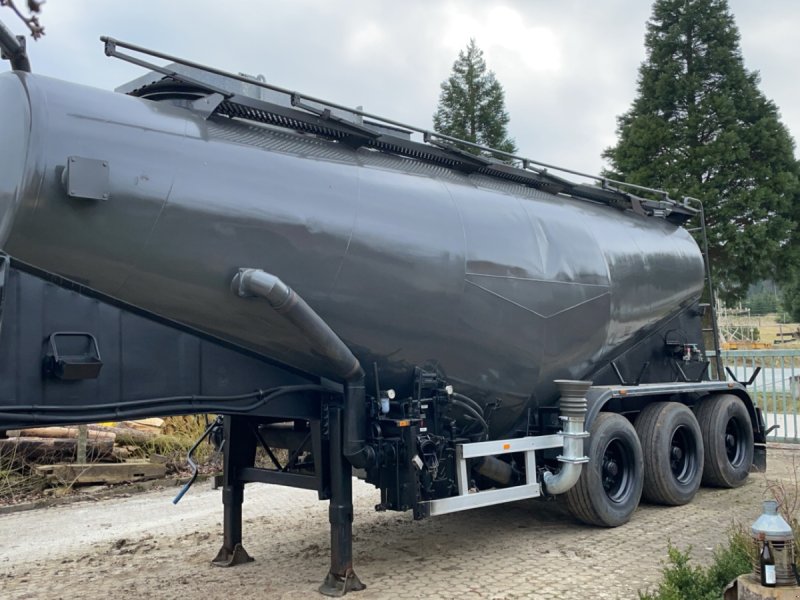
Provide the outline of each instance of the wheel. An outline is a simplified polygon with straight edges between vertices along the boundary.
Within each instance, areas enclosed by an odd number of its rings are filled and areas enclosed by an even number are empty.
[[[640,413],[635,422],[635,427],[642,445],[644,460],[644,476],[643,499],[655,503],[675,506],[687,504],[692,500],[701,484],[704,461],[704,451],[700,427],[694,414],[687,406],[674,402],[658,402],[648,406]]]
[[[748,476],[753,459],[754,443],[752,424],[747,410],[742,400],[733,394],[721,394],[708,397],[700,402],[696,410],[696,416],[700,426],[705,449],[704,458],[705,464],[703,472],[702,483],[709,486],[729,488],[737,487],[743,484]]]
[[[643,483],[643,466],[642,449],[635,429],[625,417],[611,413],[599,413],[590,429],[590,436],[585,444],[589,462],[584,464],[578,483],[565,494],[568,508],[577,518],[586,523],[606,527],[615,527],[628,522],[640,501]]]

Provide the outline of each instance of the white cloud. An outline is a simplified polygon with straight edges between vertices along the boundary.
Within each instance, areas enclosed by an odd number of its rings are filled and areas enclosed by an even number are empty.
[[[345,53],[348,60],[358,63],[363,62],[369,62],[374,60],[376,52],[382,53],[386,39],[385,31],[375,22],[368,22],[361,25],[350,34],[345,44]]]
[[[441,83],[471,36],[475,38],[503,86],[511,118],[510,131],[524,155],[592,173],[602,169],[601,151],[614,141],[616,116],[628,109],[636,91],[637,67],[644,57],[643,40],[650,4],[639,0],[559,0],[505,0],[491,3],[484,0],[376,2],[372,0],[293,0],[289,1],[219,0],[126,1],[74,0],[44,4],[42,18],[48,33],[41,41],[29,43],[33,67],[36,72],[108,89],[141,74],[141,69],[104,57],[98,36],[105,34],[231,71],[263,73],[270,82],[349,105],[363,105],[370,111],[423,127],[430,127]],[[750,0],[728,0],[741,31],[746,67],[761,71],[763,93],[776,102],[790,131],[800,137],[800,79],[795,77],[800,58],[794,25],[800,21],[800,3],[789,0],[755,3]],[[0,19],[20,33],[22,24],[5,9],[0,8]]]
[[[491,68],[497,71],[499,62],[510,71],[514,69],[533,72],[558,72],[562,67],[562,60],[559,36],[552,29],[544,26],[532,26],[527,23],[525,15],[507,5],[490,5],[482,6],[476,11],[467,13],[461,4],[449,4],[445,11],[441,47],[456,55],[458,51],[464,49],[469,38],[474,38],[479,47],[483,49]]]

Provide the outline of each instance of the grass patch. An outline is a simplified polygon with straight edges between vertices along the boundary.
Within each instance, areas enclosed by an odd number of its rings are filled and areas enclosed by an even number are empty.
[[[35,471],[36,464],[29,461],[14,451],[0,454],[0,505],[7,504],[14,504],[32,498],[40,497],[48,485],[47,479]]]
[[[189,450],[206,429],[215,420],[215,415],[200,414],[186,416],[166,417],[160,434],[152,438],[127,444],[128,448],[134,450],[134,455],[139,458],[146,458],[156,454],[166,459],[168,473],[182,475],[187,469],[187,454]],[[207,441],[198,446],[194,453],[194,461],[203,467],[200,472],[220,470],[219,458],[213,445]]]

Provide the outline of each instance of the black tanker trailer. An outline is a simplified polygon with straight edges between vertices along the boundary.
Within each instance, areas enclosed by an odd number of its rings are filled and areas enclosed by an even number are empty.
[[[0,429],[206,412],[224,415],[206,432],[224,448],[224,542],[215,563],[224,567],[251,560],[242,546],[241,508],[245,483],[265,482],[311,489],[330,501],[331,569],[320,591],[333,595],[364,588],[351,567],[352,472],[380,489],[379,510],[412,511],[417,518],[527,498],[561,496],[578,519],[602,527],[629,521],[641,498],[670,506],[690,502],[701,483],[730,488],[742,484],[752,467],[765,467],[764,423],[742,384],[712,378],[703,340],[703,288],[710,280],[703,253],[682,224],[703,218],[699,202],[605,180],[582,185],[556,175],[547,165],[470,144],[106,38],[106,53],[152,70],[120,92],[101,91],[33,74],[7,34],[3,41],[14,70],[0,77]],[[254,466],[258,446],[274,461],[272,469]],[[174,62],[168,68],[149,63],[145,55]]]

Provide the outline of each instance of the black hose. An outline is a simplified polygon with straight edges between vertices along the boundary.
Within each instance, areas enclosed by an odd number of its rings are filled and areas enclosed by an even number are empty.
[[[173,504],[177,504],[182,498],[197,479],[199,472],[199,468],[193,459],[193,454],[202,441],[210,434],[214,427],[221,423],[221,417],[218,417],[213,423],[209,424],[201,436],[196,441],[189,450],[187,454],[187,460],[192,470],[192,474],[189,480],[187,481],[173,500]]]
[[[463,394],[457,393],[450,394],[453,399],[466,403],[474,409],[478,413],[478,417],[473,416],[470,423],[464,431],[464,434],[469,435],[476,423],[482,426],[482,434],[487,438],[489,434],[488,421],[486,420],[484,408],[473,399]]]
[[[72,405],[68,406],[56,405],[22,405],[0,406],[0,411],[36,411],[63,412],[87,410],[102,408],[116,409],[120,407],[156,404],[169,404],[179,402],[188,402],[192,403],[199,400],[206,402],[231,402],[258,397],[262,398],[277,392],[286,393],[296,391],[322,391],[326,389],[322,386],[314,384],[305,384],[293,386],[282,386],[265,390],[261,390],[235,395],[193,395],[161,397],[137,400],[121,403],[112,403],[92,405]]]
[[[478,402],[471,398],[465,395],[458,393],[453,393],[452,397],[457,400],[460,400],[469,404],[482,416],[486,416],[483,408]]]
[[[489,429],[488,425],[483,416],[478,413],[471,405],[461,401],[454,398],[452,400],[452,404],[462,409],[477,422],[480,424],[483,429],[484,433],[488,433]]]
[[[10,411],[14,412],[29,411],[67,412],[78,410],[116,409],[121,406],[145,406],[153,404],[168,404],[178,402],[193,402],[200,400],[207,402],[230,401],[244,400],[264,396],[271,391],[259,390],[243,394],[226,396],[211,396],[195,395],[164,397],[136,400],[123,403],[111,403],[92,405],[29,405],[0,406],[0,411]]]
[[[463,430],[462,429],[462,434],[468,436],[475,435],[473,432],[475,424],[480,425],[479,421],[468,415],[462,415],[467,422],[467,424]],[[478,434],[483,437],[488,433],[484,430],[483,430]]]
[[[453,405],[460,408],[470,415],[474,419],[482,424],[486,428],[488,429],[488,425],[485,420],[482,414],[478,411],[471,405],[460,400],[452,399],[451,401]]]
[[[187,402],[192,402],[193,412],[219,412],[227,414],[236,414],[250,412],[279,397],[290,393],[310,391],[327,391],[325,387],[318,385],[298,385],[280,387],[232,396],[179,396],[135,401],[111,406],[116,407],[115,411],[57,416],[45,414],[41,415],[31,415],[23,420],[19,414],[4,412],[0,412],[0,419],[21,423],[66,423],[65,419],[86,422],[101,421],[111,418],[152,416],[156,414],[166,415],[174,414],[171,409],[184,412]],[[90,410],[97,407],[30,406],[21,408],[28,410],[36,410],[48,412],[58,409],[54,412],[67,412],[73,410]],[[228,404],[214,404],[222,400],[240,400],[250,398],[259,398],[256,402],[243,406],[232,406]],[[157,414],[153,412],[153,408],[142,408],[126,410],[123,408],[130,405],[137,406],[143,404],[149,406],[154,403],[159,405]],[[212,403],[194,404],[195,401],[210,399]],[[174,406],[177,401],[183,403]]]

